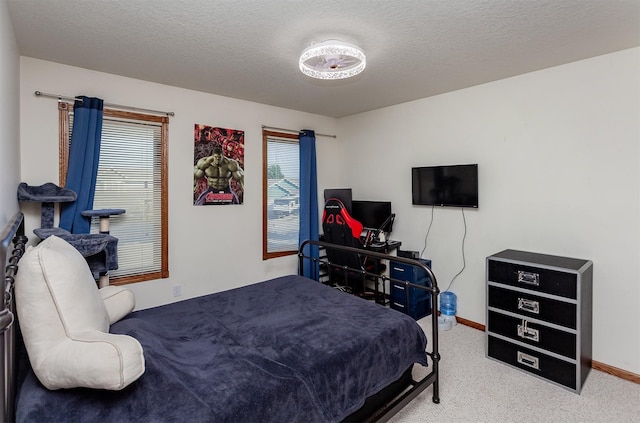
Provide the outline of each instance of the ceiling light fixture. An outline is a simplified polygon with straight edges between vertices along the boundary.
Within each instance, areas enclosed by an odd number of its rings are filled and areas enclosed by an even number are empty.
[[[299,68],[305,74],[313,78],[330,80],[350,78],[362,72],[366,66],[366,58],[364,53],[358,46],[335,40],[329,40],[318,44],[314,44],[304,50],[301,55],[299,61]]]

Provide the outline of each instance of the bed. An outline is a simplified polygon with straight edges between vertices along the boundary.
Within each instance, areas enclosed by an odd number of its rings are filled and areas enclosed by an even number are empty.
[[[31,370],[21,343],[11,295],[13,280],[25,242],[22,217],[19,212],[3,231],[1,275],[8,293],[0,319],[4,328],[3,339],[5,363],[3,421],[89,421],[112,422],[137,421],[294,422],[385,421],[425,389],[432,387],[432,402],[439,403],[437,324],[433,318],[427,353],[427,338],[417,322],[406,315],[298,275],[285,276],[231,290],[131,313],[110,327],[111,333],[131,335],[143,346],[146,369],[140,378],[124,389],[115,391],[82,388],[47,390]],[[414,381],[413,366],[428,366],[427,376]],[[306,241],[320,248],[347,248],[316,241]],[[299,252],[300,264],[307,260],[313,267],[322,264]],[[431,291],[437,295],[436,277],[427,269],[433,280]],[[376,259],[389,259],[383,254],[371,252]],[[393,257],[422,267],[419,262]]]

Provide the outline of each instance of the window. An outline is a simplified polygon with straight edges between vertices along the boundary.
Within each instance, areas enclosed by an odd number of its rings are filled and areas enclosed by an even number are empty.
[[[297,253],[299,233],[299,149],[298,135],[277,132],[263,131],[263,260]]]
[[[109,272],[110,283],[116,285],[168,277],[168,243],[167,232],[168,222],[167,161],[168,117],[127,112],[104,108],[103,113],[103,122],[100,158],[93,209],[114,208],[126,209],[126,213],[111,219],[111,233],[118,238],[118,251],[119,269]],[[73,105],[61,102],[59,107],[60,113],[60,185],[64,186],[68,161],[69,146],[73,125]],[[99,233],[99,219],[94,218],[91,225],[91,233]]]

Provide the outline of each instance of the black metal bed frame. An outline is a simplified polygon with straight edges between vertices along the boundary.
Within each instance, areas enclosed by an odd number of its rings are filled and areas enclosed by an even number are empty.
[[[3,422],[13,422],[15,418],[15,404],[17,377],[15,307],[13,292],[14,278],[18,270],[18,262],[26,250],[27,238],[24,234],[24,215],[19,211],[9,221],[0,235],[0,278],[4,300],[0,305],[0,351],[4,360],[0,366],[0,417]],[[299,269],[302,270],[306,261],[311,264],[313,269],[318,270],[320,265],[333,266],[326,258],[314,258],[303,253],[306,247],[316,246],[323,249],[335,249],[381,260],[391,260],[415,266],[425,271],[433,283],[429,287],[422,286],[357,269],[339,267],[346,272],[359,272],[363,279],[373,277],[382,278],[383,283],[389,281],[431,292],[432,314],[437,308],[437,296],[439,292],[435,275],[427,266],[416,260],[317,241],[304,241],[298,253],[299,261]],[[439,376],[438,369],[440,357],[438,350],[438,333],[437,318],[432,318],[432,335],[428,338],[433,350],[427,353],[431,359],[431,371],[423,378],[417,381],[411,377],[392,400],[383,404],[376,404],[376,410],[368,417],[368,421],[376,421],[383,422],[388,420],[428,387],[433,386],[433,403],[439,403]],[[14,246],[11,250],[11,242]],[[314,276],[319,277],[318,272]]]
[[[1,381],[0,392],[1,396],[0,409],[0,417],[3,422],[13,422],[15,418],[15,402],[17,378],[16,345],[16,329],[14,312],[15,306],[13,294],[14,278],[18,270],[18,262],[24,253],[26,246],[27,238],[24,234],[23,214],[19,211],[9,221],[0,235],[0,279],[2,286],[3,300],[0,305],[0,352],[3,356],[0,371]],[[15,245],[9,253],[11,243]]]
[[[304,274],[303,270],[310,270],[311,278],[319,280],[321,276],[321,268],[329,269],[329,274],[331,269],[343,271],[346,279],[346,275],[360,275],[363,285],[367,279],[381,280],[383,284],[388,281],[405,285],[405,295],[409,301],[409,287],[427,291],[431,294],[431,308],[432,312],[431,327],[431,336],[427,338],[432,347],[432,351],[427,353],[432,360],[431,370],[427,375],[418,381],[411,378],[407,386],[391,402],[380,404],[378,409],[369,417],[368,421],[383,422],[387,421],[427,388],[433,386],[432,400],[436,404],[440,402],[439,393],[439,363],[440,357],[438,343],[438,326],[435,314],[437,309],[437,299],[439,290],[436,278],[430,268],[420,261],[403,257],[399,257],[368,250],[333,244],[322,241],[306,240],[300,246],[298,252],[299,274]],[[426,272],[431,280],[431,286],[418,285],[402,280],[395,279],[383,274],[373,273],[361,268],[356,269],[331,263],[326,256],[314,257],[309,252],[317,247],[318,251],[330,249],[360,255],[360,257],[381,260],[390,260],[414,266]]]

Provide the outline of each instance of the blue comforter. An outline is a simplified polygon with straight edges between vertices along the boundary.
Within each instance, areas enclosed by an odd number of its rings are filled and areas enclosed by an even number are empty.
[[[132,335],[143,345],[147,370],[141,378],[125,389],[117,392],[83,389],[47,391],[30,371],[17,394],[17,422],[73,421],[126,422],[338,422],[362,406],[365,400],[399,377],[413,363],[426,364],[426,337],[413,318],[298,276],[287,276],[240,288],[133,313],[111,327],[111,332]]]

